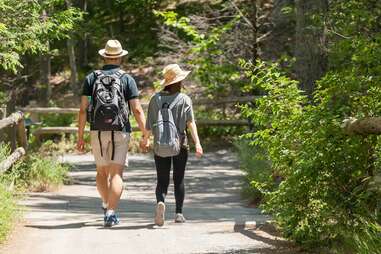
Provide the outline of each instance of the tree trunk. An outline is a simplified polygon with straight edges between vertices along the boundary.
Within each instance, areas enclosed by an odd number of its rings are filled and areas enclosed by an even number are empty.
[[[78,94],[78,88],[77,86],[78,82],[78,78],[76,62],[75,48],[74,47],[75,43],[73,38],[73,34],[71,32],[70,37],[67,41],[67,47],[69,59],[71,73],[70,80],[71,87],[73,91],[74,94]],[[71,8],[72,6],[72,4],[70,0],[65,0],[66,2],[67,8]]]
[[[44,105],[46,105],[51,97],[52,93],[52,88],[50,84],[51,70],[51,62],[50,49],[50,45],[49,41],[46,41],[46,52],[41,55],[40,56],[40,83],[45,87],[46,87],[45,93],[42,97],[41,99]],[[44,22],[47,19],[48,15],[47,11],[43,9],[41,18]]]
[[[71,87],[73,91],[74,95],[78,93],[77,89],[78,91],[77,83],[78,85],[78,76],[77,71],[76,60],[74,44],[74,40],[72,39],[68,39],[67,41],[67,45],[69,60],[71,73],[70,80]]]
[[[258,52],[257,33],[258,29],[257,18],[258,8],[256,4],[256,0],[249,0],[249,5],[247,6],[251,7],[249,11],[249,19],[252,25],[252,39],[253,41],[251,58],[254,63],[258,57]]]
[[[52,88],[50,84],[51,70],[51,57],[49,52],[46,52],[42,55],[40,55],[40,82],[46,89],[45,95],[43,99],[42,97],[43,104],[47,104],[52,95]],[[49,42],[46,42],[48,50],[49,51],[50,47],[49,46]]]
[[[88,66],[88,34],[86,30],[85,31],[83,37],[82,46],[81,55],[82,53],[81,62],[81,66],[84,67]],[[88,5],[87,0],[83,0],[83,7],[82,11],[85,12],[87,12],[87,9]]]
[[[321,78],[327,70],[327,59],[325,47],[326,41],[324,34],[324,17],[328,10],[328,0],[295,0],[296,10],[296,34],[295,57],[296,57],[295,72],[300,83],[301,89],[311,96],[315,88],[315,81]]]
[[[356,135],[354,134],[363,135],[372,135],[370,134],[380,135],[381,133],[381,117],[367,117],[369,118],[358,119],[354,118],[350,118],[343,121],[343,126],[342,126],[345,132],[349,135]]]

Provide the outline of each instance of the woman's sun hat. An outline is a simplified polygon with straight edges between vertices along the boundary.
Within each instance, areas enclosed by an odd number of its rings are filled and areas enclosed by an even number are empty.
[[[124,56],[128,54],[128,51],[124,50],[123,49],[121,43],[117,40],[108,40],[104,49],[99,50],[99,52],[98,52],[102,57],[107,58],[119,58]]]
[[[191,71],[186,71],[182,70],[180,66],[177,64],[170,64],[165,67],[163,71],[164,80],[161,81],[161,85],[162,85],[165,87],[179,82],[183,80],[188,76]]]

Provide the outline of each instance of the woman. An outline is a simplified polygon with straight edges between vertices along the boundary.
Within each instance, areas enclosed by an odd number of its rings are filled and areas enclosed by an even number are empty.
[[[171,119],[176,127],[178,135],[167,135],[166,137],[178,137],[179,142],[170,142],[180,144],[178,153],[172,156],[158,156],[160,148],[155,149],[155,162],[157,174],[157,179],[156,196],[157,202],[155,218],[155,224],[160,226],[164,225],[165,217],[165,200],[170,180],[170,172],[172,161],[174,170],[173,175],[176,205],[175,222],[180,223],[186,222],[183,213],[183,204],[185,191],[184,186],[184,176],[188,155],[189,149],[186,130],[189,129],[196,147],[196,155],[199,159],[203,154],[203,150],[199,139],[195,122],[191,99],[186,95],[181,93],[182,81],[189,75],[190,71],[184,71],[176,64],[172,64],[165,67],[163,73],[165,78],[161,83],[164,88],[163,90],[151,98],[149,105],[147,122],[146,127],[148,131],[152,131],[156,142],[158,133],[157,128],[160,121],[162,125],[161,131],[165,128],[163,123],[169,121],[163,121],[161,113],[163,109],[170,111]]]

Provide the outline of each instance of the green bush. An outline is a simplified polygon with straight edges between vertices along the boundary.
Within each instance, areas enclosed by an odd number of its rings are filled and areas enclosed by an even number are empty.
[[[38,155],[34,154],[28,156],[21,164],[15,167],[10,173],[11,174],[17,172],[14,178],[16,181],[16,185],[20,186],[24,186],[30,190],[35,191],[45,191],[59,186],[64,183],[69,169],[67,165],[62,164],[52,157],[42,157]]]
[[[347,136],[341,126],[344,119],[351,116],[358,117],[381,115],[381,97],[380,78],[379,68],[367,69],[366,74],[362,73],[361,63],[350,71],[330,73],[318,83],[313,103],[298,89],[298,83],[284,76],[276,66],[258,62],[255,66],[249,63],[243,64],[247,75],[252,79],[252,85],[264,90],[266,95],[256,101],[256,109],[245,105],[242,112],[256,124],[257,131],[242,136],[254,147],[259,148],[257,152],[266,160],[271,161],[272,172],[284,178],[278,187],[270,181],[254,182],[264,196],[264,210],[272,215],[286,237],[308,247],[327,247],[342,253],[357,253],[372,254],[381,253],[381,196],[379,188],[373,188],[376,174],[380,174],[380,138],[376,136]],[[360,52],[363,48],[357,48]],[[380,66],[379,63],[372,66]]]
[[[69,170],[69,166],[58,162],[55,157],[49,156],[47,154],[31,153],[25,157],[23,161],[16,163],[12,168],[2,175],[0,177],[0,181],[8,183],[8,185],[14,186],[19,191],[27,190],[36,191],[45,191],[63,184],[67,177],[67,174]],[[10,150],[8,146],[0,144],[0,162],[10,154]]]
[[[238,151],[240,166],[244,173],[244,179],[242,189],[242,196],[250,202],[250,204],[258,205],[261,201],[263,197],[261,184],[269,182],[273,182],[272,172],[271,167],[271,162],[262,157],[263,151],[259,148],[255,146],[250,145],[249,141],[243,140],[237,140],[234,145]]]
[[[16,202],[16,192],[28,190],[37,191],[44,191],[61,185],[66,179],[69,166],[58,163],[53,157],[45,157],[35,154],[30,154],[22,161],[17,163],[9,170],[0,176],[0,243],[2,243],[6,238],[14,223],[15,219],[18,214],[19,208]],[[0,161],[2,161],[10,155],[10,147],[0,142]]]
[[[6,238],[8,234],[11,229],[13,224],[16,217],[16,204],[14,196],[11,192],[7,190],[4,183],[0,181],[0,243],[2,243]]]
[[[15,213],[16,209],[16,205],[15,198],[13,194],[9,189],[9,183],[2,175],[0,178],[0,243],[2,243],[5,239],[11,229],[17,213]],[[0,143],[0,161],[2,161],[9,156],[10,152],[9,146]]]

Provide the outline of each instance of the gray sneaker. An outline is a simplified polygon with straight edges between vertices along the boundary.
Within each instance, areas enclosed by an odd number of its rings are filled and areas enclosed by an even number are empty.
[[[155,216],[155,224],[159,226],[163,226],[164,225],[165,217],[165,204],[163,202],[159,202],[156,207]]]
[[[177,213],[175,216],[175,223],[184,223],[186,220],[182,213]]]

